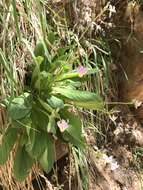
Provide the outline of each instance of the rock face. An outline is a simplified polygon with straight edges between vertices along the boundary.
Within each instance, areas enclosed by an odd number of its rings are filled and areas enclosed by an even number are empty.
[[[127,190],[141,190],[141,185],[137,175],[135,171],[128,169],[123,168],[125,167],[119,166],[116,170],[112,171],[111,171],[109,166],[105,164],[103,158],[96,157],[96,153],[94,151],[90,151],[90,155],[91,167],[94,167],[91,169],[92,173],[91,177],[92,176],[90,184],[89,190]]]
[[[124,19],[125,19],[125,23],[129,23],[127,25],[130,27],[125,36],[123,36],[124,39],[122,45],[123,43],[123,48],[120,50],[122,51],[120,59],[120,68],[122,73],[122,78],[119,78],[120,82],[119,88],[121,100],[126,101],[135,101],[136,103],[140,103],[140,104],[135,111],[135,115],[136,115],[140,118],[138,119],[143,119],[143,109],[142,105],[143,99],[143,21],[143,14],[142,7],[140,7],[136,4],[130,3],[127,8],[126,13]]]

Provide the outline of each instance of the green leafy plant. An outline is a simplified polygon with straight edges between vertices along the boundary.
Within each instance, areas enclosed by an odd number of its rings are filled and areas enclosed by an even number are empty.
[[[79,66],[78,63],[80,58],[77,56],[77,61],[72,57],[76,55],[77,49],[75,45],[59,48],[58,46],[54,49],[52,45],[56,40],[54,33],[50,33],[48,42],[39,42],[35,48],[34,57],[35,62],[32,66],[32,74],[29,82],[25,86],[24,92],[20,95],[9,101],[7,107],[9,116],[11,120],[11,124],[8,128],[3,136],[0,148],[0,164],[5,164],[8,159],[9,155],[15,144],[16,153],[13,168],[16,179],[21,181],[26,178],[34,163],[37,162],[40,164],[44,171],[49,172],[53,167],[55,159],[55,142],[57,138],[66,143],[69,143],[80,149],[85,149],[85,142],[82,127],[81,119],[78,113],[73,111],[73,108],[82,108],[96,110],[104,110],[104,103],[102,99],[98,94],[91,92],[81,90],[82,88],[83,82],[87,80],[89,75],[95,72],[94,70],[83,66]]]

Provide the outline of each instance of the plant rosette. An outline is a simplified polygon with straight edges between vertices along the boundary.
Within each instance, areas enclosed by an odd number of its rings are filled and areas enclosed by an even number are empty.
[[[13,169],[15,178],[20,181],[23,181],[28,175],[34,163],[38,162],[46,173],[52,170],[55,159],[55,138],[65,143],[69,143],[78,148],[83,149],[85,148],[85,139],[83,133],[83,128],[81,119],[79,115],[69,111],[72,107],[96,110],[104,110],[104,103],[101,97],[97,94],[92,92],[80,90],[84,81],[88,80],[87,76],[94,73],[94,69],[90,69],[86,67],[82,66],[71,65],[70,61],[71,57],[71,53],[68,47],[61,49],[59,48],[56,53],[50,52],[43,41],[42,43],[38,43],[34,51],[35,55],[33,68],[30,83],[26,85],[25,91],[18,96],[10,100],[7,106],[9,116],[11,120],[11,124],[5,132],[2,139],[2,143],[0,146],[0,163],[1,165],[5,164],[14,145],[17,144],[17,147],[15,156]],[[77,69],[72,70],[73,66]]]

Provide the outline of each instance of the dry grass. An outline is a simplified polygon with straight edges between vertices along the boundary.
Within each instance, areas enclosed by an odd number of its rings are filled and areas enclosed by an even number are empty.
[[[41,27],[44,21],[45,17],[44,12],[46,15],[46,4],[45,6],[39,1],[33,1],[35,0],[28,1],[26,0],[24,4],[21,0],[13,1],[0,1],[0,31],[1,35],[0,40],[0,61],[1,59],[0,68],[0,83],[1,87],[0,92],[0,101],[4,100],[4,98],[9,96],[12,97],[21,92],[24,88],[23,83],[27,65],[32,62],[31,55],[27,46],[23,41],[27,41],[30,45],[31,50],[35,45],[36,41],[43,38],[44,29]],[[41,175],[37,166],[34,167],[32,172],[30,176],[24,182],[20,183],[16,181],[13,177],[13,173],[12,169],[14,152],[12,152],[10,156],[9,160],[5,166],[0,167],[0,184],[7,190],[17,190],[21,189],[26,190],[33,190],[32,181],[33,175],[36,176]],[[2,132],[8,125],[5,112],[3,106],[1,106],[0,111],[0,132]],[[47,179],[47,184],[50,184]],[[47,27],[47,25],[44,26]]]

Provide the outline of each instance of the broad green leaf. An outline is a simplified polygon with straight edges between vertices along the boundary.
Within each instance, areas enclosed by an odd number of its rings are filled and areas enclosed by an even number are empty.
[[[51,86],[53,82],[53,78],[52,74],[45,71],[42,71],[42,73],[41,71],[38,79],[36,83],[35,82],[35,86],[40,92],[43,91],[46,93],[44,94],[46,97],[49,96],[49,92],[51,91]]]
[[[99,100],[99,96],[97,94],[86,91],[73,90],[67,89],[69,88],[64,88],[54,87],[53,89],[53,93],[62,95],[63,96],[71,100],[76,101],[89,101],[93,100],[91,101],[96,100],[94,101]]]
[[[62,71],[69,71],[69,70],[71,67],[71,65],[67,64],[67,60],[69,56],[68,54],[65,54],[60,56],[58,55],[57,55],[53,58],[51,66],[51,71],[50,69],[51,72],[57,69],[58,68],[62,68]]]
[[[47,128],[47,132],[50,133],[56,134],[55,121],[55,116],[53,114],[49,116],[49,122]]]
[[[84,139],[78,139],[74,138],[74,136],[69,133],[70,132],[65,131],[62,136],[65,141],[67,141],[67,142],[72,144],[76,147],[81,148],[79,149],[84,149],[85,147]]]
[[[76,89],[77,88],[81,87],[82,83],[79,81],[70,80],[66,80],[65,83],[67,86],[71,86]]]
[[[53,110],[51,106],[40,98],[38,98],[38,100],[44,109],[48,112],[52,112]]]
[[[12,125],[17,128],[30,128],[31,126],[31,119],[29,115],[25,116],[27,117],[17,120],[12,120]]]
[[[17,139],[17,137],[18,129],[10,127],[9,127],[5,133],[2,139],[2,144],[0,146],[0,165],[1,165],[5,164],[8,159],[10,153]]]
[[[13,166],[14,174],[15,178],[19,181],[21,181],[25,180],[29,173],[31,169],[34,162],[34,161],[29,155],[25,149],[25,146],[19,146],[17,150],[14,162],[14,168]]]
[[[63,134],[63,138],[73,144],[78,147],[82,147],[83,149],[84,145],[84,142],[85,144],[82,132],[82,125],[81,120],[79,116],[74,114],[74,113],[69,112],[67,109],[63,109],[65,110],[61,110],[61,118],[67,120],[69,123],[69,128],[67,128],[65,132]]]
[[[76,101],[74,102],[68,102],[76,106],[87,109],[96,110],[102,111],[104,108],[104,103],[101,101],[94,101],[80,102],[81,101],[77,102]]]
[[[38,77],[36,81],[35,79],[34,87],[36,90],[40,92],[40,83],[41,85],[40,81],[40,77]]]
[[[52,96],[48,99],[48,103],[49,103],[51,107],[56,108],[60,108],[60,109],[64,107],[64,103],[63,100],[60,99],[54,96]]]
[[[41,56],[37,56],[39,57],[36,57],[36,63],[40,66],[44,60],[45,59]]]
[[[35,141],[35,137],[38,132],[39,134],[39,132],[32,129],[27,129],[26,132],[27,138],[27,142],[25,142],[25,150],[31,155],[29,156],[33,155],[31,153],[32,148],[34,145]],[[34,154],[33,157],[35,157]]]
[[[51,32],[48,33],[48,41],[52,44],[55,42],[56,38],[55,33],[51,31]]]
[[[51,63],[51,56],[47,48],[47,46],[45,42],[46,41],[42,41],[42,40],[38,43],[37,44],[35,48],[34,53],[36,57],[40,56],[44,58],[44,63],[45,61],[44,65],[46,62]]]
[[[45,51],[44,46],[42,42],[39,42],[36,46],[34,50],[34,53],[37,58],[39,56],[44,57],[45,55]]]
[[[19,143],[22,147],[23,146],[27,143],[28,139],[28,136],[26,132],[24,130],[24,133],[20,136]]]
[[[32,157],[36,159],[38,159],[42,154],[43,153],[47,146],[47,141],[48,135],[47,133],[42,131],[43,130],[39,131],[35,131],[31,129],[29,134],[28,137],[29,135],[28,142],[26,144],[26,150],[30,155]]]
[[[80,75],[79,74],[74,72],[72,73],[68,73],[60,75],[62,76],[57,77],[57,81],[60,81],[68,79],[76,78]]]
[[[35,67],[33,73],[32,72],[32,77],[31,82],[34,87],[34,84],[38,78],[40,74],[40,64],[42,63],[43,59],[44,58],[40,56],[39,55],[36,59]]]
[[[30,113],[31,109],[31,95],[28,93],[24,93],[24,94],[18,97],[13,99],[10,103],[8,109],[9,116],[14,120],[22,119],[23,118]]]
[[[59,94],[60,95],[68,101],[68,102],[78,106],[81,107],[89,109],[95,109],[95,110],[97,109],[102,110],[104,108],[104,104],[102,98],[98,95],[94,93],[86,91],[81,91],[68,88],[60,88],[56,87],[54,88],[53,89],[53,94],[57,94],[57,95]]]
[[[58,77],[57,80],[58,81],[69,79],[79,78],[78,79],[78,81],[80,77],[81,78],[79,75],[79,73],[75,71],[70,72],[72,73],[65,73]],[[95,73],[98,71],[94,69],[89,69],[87,74],[85,75],[90,75]]]
[[[66,86],[66,88],[73,90],[75,90],[80,87],[81,87],[82,83],[81,82],[77,80],[78,81],[74,80],[76,81],[69,79],[60,83],[61,85],[62,87],[62,85]],[[57,85],[58,86],[59,86],[58,82]]]
[[[53,166],[55,159],[55,148],[53,139],[49,136],[47,134],[47,145],[45,150],[41,156],[39,160],[40,163],[45,172],[48,172],[46,173],[50,172]]]
[[[44,109],[44,107],[39,103],[41,102],[35,102],[37,103],[33,103],[31,114],[31,118],[32,122],[34,125],[35,126],[37,126],[40,131],[41,129],[47,131],[47,127],[49,122],[49,112],[46,112],[48,111]]]
[[[67,51],[71,48],[68,46],[66,47],[62,47],[57,50],[58,55],[60,56],[65,55],[66,51]]]

